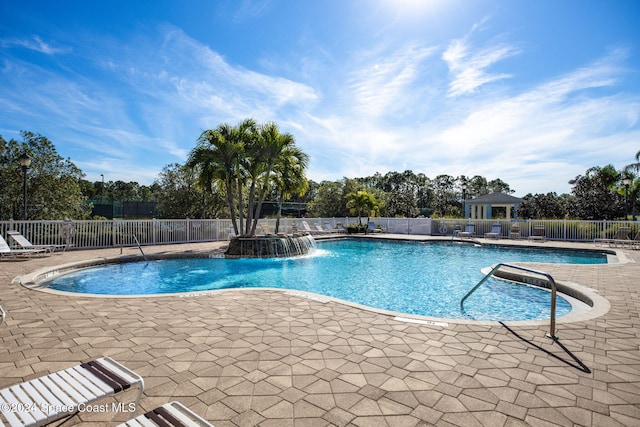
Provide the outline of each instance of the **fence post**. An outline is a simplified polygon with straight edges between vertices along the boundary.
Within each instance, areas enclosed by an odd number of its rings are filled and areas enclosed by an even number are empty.
[[[157,240],[157,229],[158,231],[157,223],[157,219],[155,218],[152,219],[153,240],[153,244],[156,244]]]

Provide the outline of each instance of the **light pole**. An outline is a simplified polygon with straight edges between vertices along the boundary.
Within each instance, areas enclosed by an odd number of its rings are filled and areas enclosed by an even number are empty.
[[[104,174],[101,174],[102,181],[101,192],[101,204],[104,204]]]
[[[464,182],[463,183],[461,186],[462,190],[463,202],[463,219],[466,218],[466,196],[467,184],[468,183]]]
[[[25,221],[28,219],[27,214],[27,172],[31,163],[31,158],[27,155],[26,150],[18,159],[23,171],[23,176],[24,182],[23,187],[24,191],[23,198],[23,218]]]
[[[629,187],[631,183],[631,179],[627,177],[626,176],[623,180],[623,184],[625,188],[625,222],[628,218],[628,193]]]

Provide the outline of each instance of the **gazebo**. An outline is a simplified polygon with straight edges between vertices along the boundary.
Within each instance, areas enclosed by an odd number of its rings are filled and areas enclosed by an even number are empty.
[[[500,217],[508,219],[517,218],[517,210],[519,206],[524,200],[504,193],[492,193],[476,197],[466,202],[465,207],[465,217],[472,219],[491,219],[495,217]]]

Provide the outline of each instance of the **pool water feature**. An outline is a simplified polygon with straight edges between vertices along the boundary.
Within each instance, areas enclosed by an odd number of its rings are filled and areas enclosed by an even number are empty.
[[[186,258],[105,265],[56,277],[47,284],[52,289],[82,293],[132,295],[203,291],[238,288],[279,288],[311,292],[371,307],[400,313],[458,319],[495,320],[522,320],[545,319],[549,317],[550,293],[542,289],[491,279],[477,290],[465,303],[465,313],[460,313],[460,300],[483,276],[480,269],[499,262],[577,263],[586,264],[607,263],[606,255],[574,251],[524,249],[453,243],[423,243],[361,239],[338,239],[330,241],[320,241],[313,252],[303,257],[262,259]],[[571,304],[559,295],[557,302],[557,316],[566,315],[571,309]]]

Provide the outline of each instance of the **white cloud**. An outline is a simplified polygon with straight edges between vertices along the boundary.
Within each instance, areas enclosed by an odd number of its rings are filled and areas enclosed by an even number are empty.
[[[39,36],[35,35],[28,39],[8,39],[0,40],[0,44],[4,47],[11,47],[15,46],[24,48],[48,55],[65,54],[69,53],[73,50],[68,47],[56,47],[44,42]]]
[[[454,97],[475,92],[480,87],[488,83],[509,78],[512,76],[507,73],[491,73],[486,70],[496,63],[504,59],[520,53],[520,49],[514,46],[502,43],[493,45],[474,51],[473,51],[466,37],[452,41],[441,57],[447,63],[452,78],[449,89],[449,96]]]

